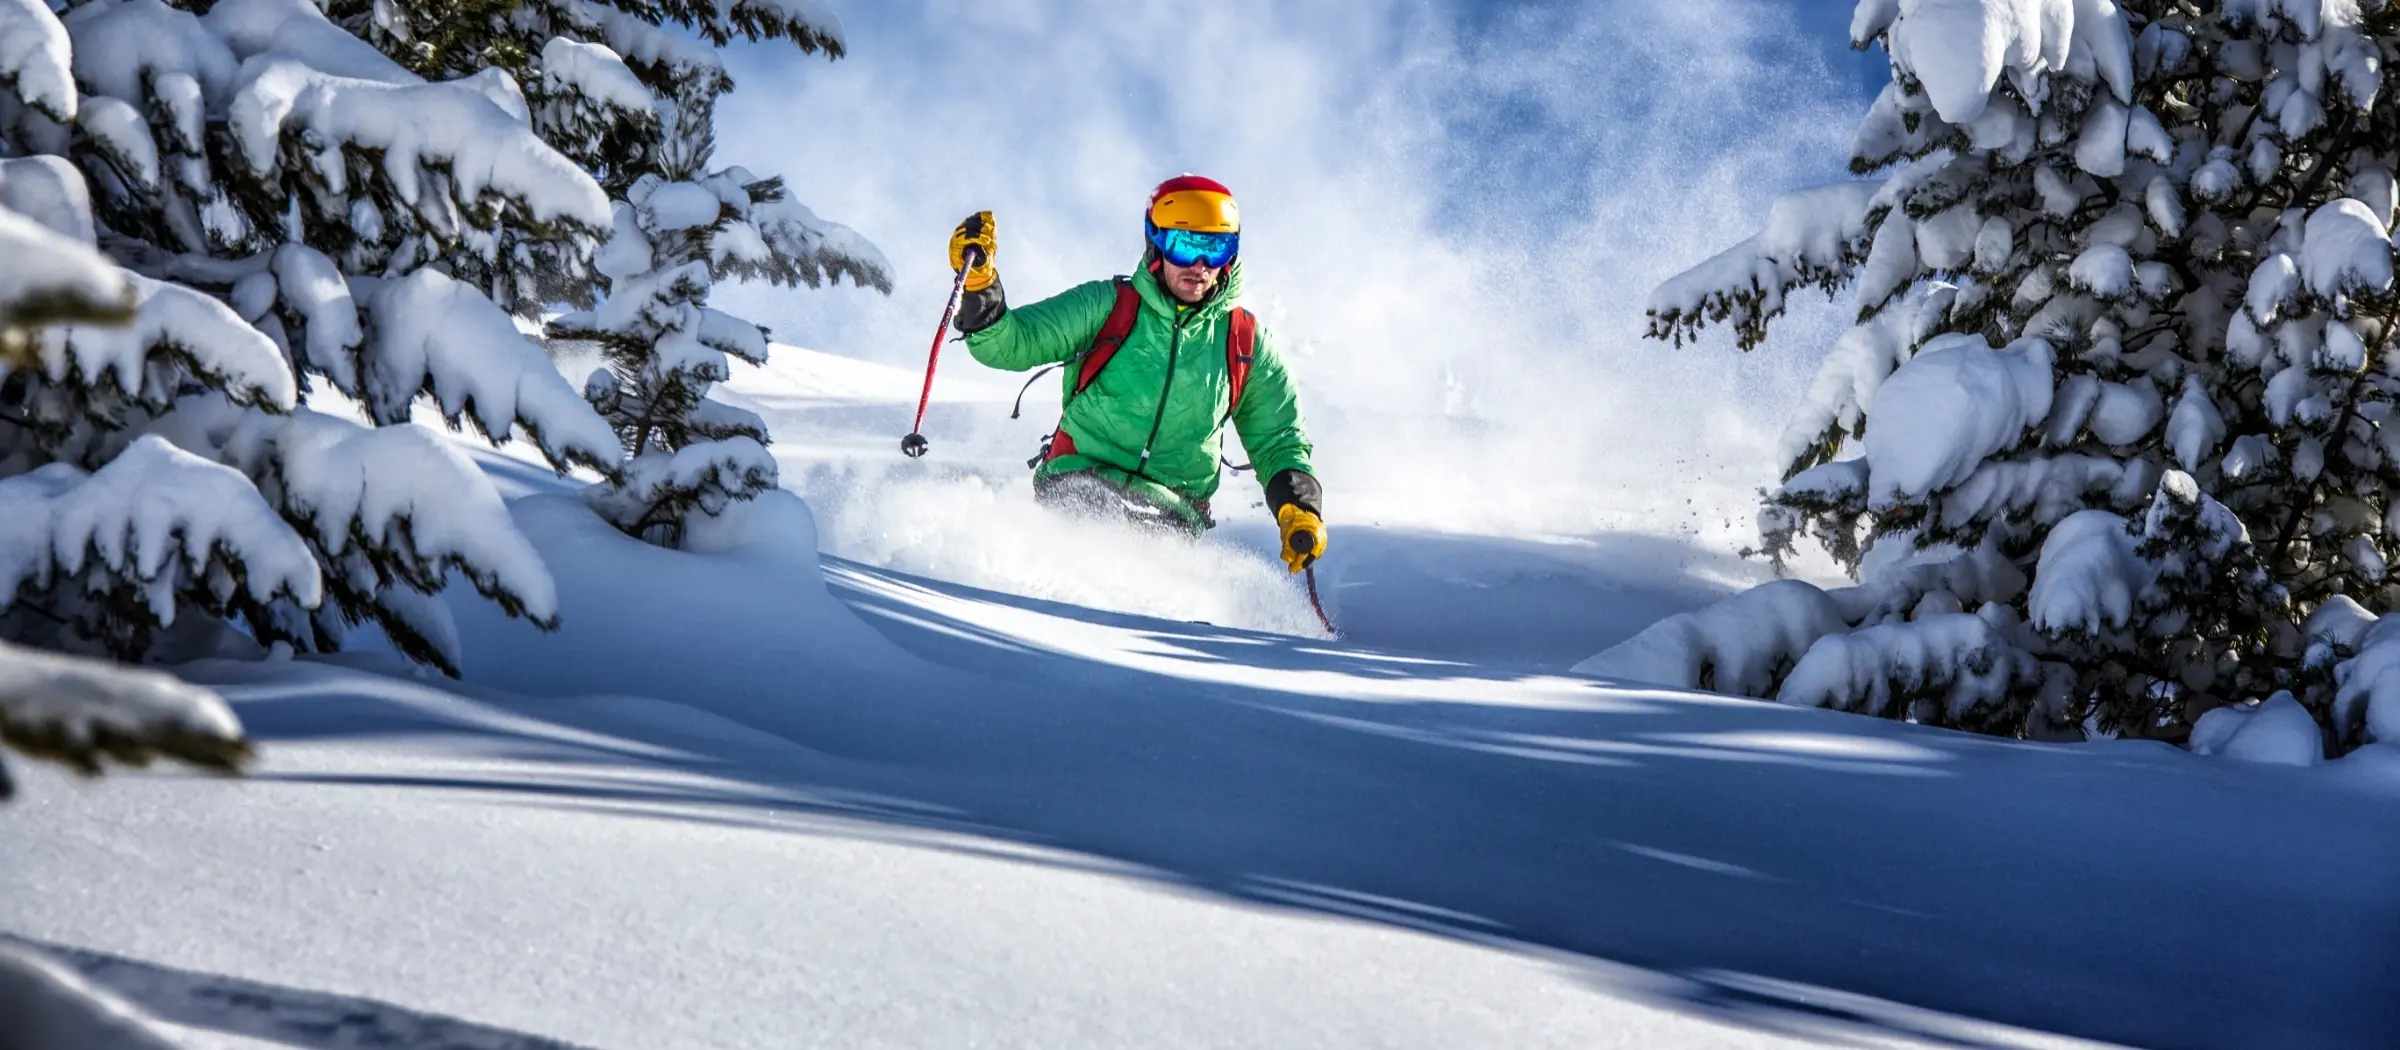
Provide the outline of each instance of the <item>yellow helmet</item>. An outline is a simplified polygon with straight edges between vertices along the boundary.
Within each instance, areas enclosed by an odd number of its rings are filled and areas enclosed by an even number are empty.
[[[1188,173],[1161,183],[1154,191],[1148,210],[1148,224],[1157,229],[1181,229],[1209,233],[1237,233],[1240,227],[1238,206],[1229,189],[1212,179]]]

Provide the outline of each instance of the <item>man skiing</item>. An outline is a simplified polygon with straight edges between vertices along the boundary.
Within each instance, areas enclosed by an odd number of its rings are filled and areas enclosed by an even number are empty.
[[[1132,277],[1088,282],[1036,303],[1010,309],[994,267],[996,236],[990,211],[968,217],[949,242],[953,272],[963,271],[963,295],[955,323],[977,361],[1011,371],[1064,364],[1063,418],[1040,456],[1035,476],[1036,497],[1048,503],[1107,507],[1142,521],[1196,534],[1215,524],[1208,504],[1218,487],[1224,424],[1230,421],[1260,478],[1281,533],[1283,559],[1296,574],[1326,550],[1320,487],[1311,467],[1295,388],[1267,334],[1238,303],[1241,287],[1238,208],[1229,190],[1213,180],[1188,174],[1160,183],[1149,200],[1143,262]]]

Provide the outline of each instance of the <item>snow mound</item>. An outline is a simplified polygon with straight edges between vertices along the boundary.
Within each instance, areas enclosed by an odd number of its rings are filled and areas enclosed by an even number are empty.
[[[2189,743],[2191,752],[2255,764],[2311,766],[2324,761],[2324,743],[2320,729],[2306,709],[2288,692],[2278,692],[2258,706],[2224,706],[2205,713],[2193,727]]]
[[[1710,605],[1662,620],[1622,643],[1574,665],[1573,674],[1753,696],[1766,696],[1779,678],[1822,638],[1847,629],[1840,604],[1823,590],[1800,580],[1776,580],[1731,596]]]

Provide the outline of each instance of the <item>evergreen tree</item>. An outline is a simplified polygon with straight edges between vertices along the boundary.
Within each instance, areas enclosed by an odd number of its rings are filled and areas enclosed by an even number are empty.
[[[1984,729],[2051,735],[2076,726],[2177,739],[2207,710],[2292,690],[2340,747],[2360,741],[2365,717],[2309,654],[2311,615],[2336,605],[2388,610],[2399,596],[2387,566],[2400,532],[2400,434],[2387,425],[2400,392],[2400,310],[2391,240],[2400,139],[2400,8],[2303,0],[1997,0],[1941,5],[1862,0],[1853,43],[1885,50],[1893,75],[1857,129],[1852,168],[1878,178],[1785,195],[1759,235],[1662,285],[1651,302],[1651,336],[1680,342],[1714,323],[1730,324],[1744,349],[1758,345],[1795,287],[1849,290],[1859,322],[1837,342],[1785,437],[1786,483],[1767,498],[1761,550],[1780,559],[1812,533],[1875,594],[1926,563],[1976,566],[1967,579],[2022,573],[2031,586],[1949,594],[1925,615],[1988,605],[1994,635],[1953,629],[1946,659],[2018,667],[2004,696],[1971,723]],[[1893,653],[1871,678],[1907,680],[1926,653]],[[1988,657],[1995,636],[2039,666]],[[1863,614],[1815,645],[1844,646]],[[1911,716],[1959,725],[1953,712],[1917,708]]]
[[[734,41],[783,40],[807,54],[844,55],[840,25],[814,0],[608,0],[489,0],[446,7],[335,0],[331,16],[421,75],[504,76],[523,86],[535,131],[594,175],[618,202],[595,282],[562,281],[542,288],[548,298],[581,308],[553,319],[546,331],[556,343],[594,345],[608,364],[586,383],[585,395],[616,430],[627,459],[622,473],[589,491],[594,509],[631,534],[674,546],[690,512],[713,514],[778,484],[765,426],[756,415],[708,399],[710,388],[730,375],[729,356],[762,364],[768,347],[765,330],[706,305],[715,281],[750,278],[788,287],[841,281],[890,292],[888,265],[872,244],[789,198],[781,179],[711,165],[715,103],[734,88],[720,51]]]
[[[351,624],[373,621],[410,657],[455,671],[457,636],[435,594],[455,571],[512,614],[555,625],[554,584],[486,478],[462,454],[407,420],[419,402],[500,442],[522,432],[561,472],[577,464],[611,475],[621,459],[612,433],[498,304],[527,302],[558,275],[580,275],[610,216],[601,187],[532,132],[524,100],[504,76],[427,83],[300,0],[234,0],[178,6],[157,0],[90,0],[55,13],[35,0],[0,0],[0,202],[106,262],[124,294],[106,318],[78,317],[37,296],[0,391],[0,632],[50,645],[142,657],[177,631],[201,635],[218,618],[238,619],[258,640],[331,649]],[[321,408],[354,403],[360,422],[300,407],[312,389]]]

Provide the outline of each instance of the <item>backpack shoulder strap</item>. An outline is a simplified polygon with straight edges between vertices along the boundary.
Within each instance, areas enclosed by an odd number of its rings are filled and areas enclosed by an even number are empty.
[[[1074,393],[1079,395],[1093,382],[1130,335],[1139,311],[1139,297],[1129,278],[1120,276],[1114,280],[1116,295],[1115,303],[1092,343],[1081,355]]]
[[[1253,361],[1256,326],[1256,318],[1246,309],[1236,306],[1230,313],[1226,348],[1229,389],[1227,416],[1229,420],[1239,406]]]

